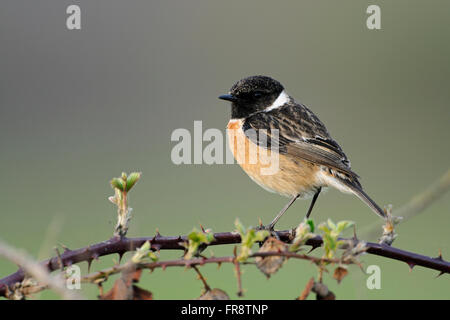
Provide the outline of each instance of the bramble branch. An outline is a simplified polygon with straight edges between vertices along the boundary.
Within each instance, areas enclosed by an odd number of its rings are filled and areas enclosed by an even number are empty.
[[[66,249],[59,257],[53,257],[40,263],[50,272],[60,269],[60,263],[66,266],[86,261],[90,264],[93,260],[105,255],[118,254],[120,258],[126,252],[133,251],[142,246],[145,242],[149,241],[152,250],[156,251],[165,250],[185,250],[185,246],[182,245],[188,241],[187,236],[162,236],[158,234],[152,237],[126,238],[114,237],[106,241],[75,250]],[[417,265],[430,269],[440,271],[440,274],[450,273],[450,262],[444,260],[441,255],[435,258],[376,243],[366,242],[366,253],[404,262],[408,264],[411,268]],[[214,233],[214,240],[207,246],[212,246],[232,244],[237,244],[241,243],[241,237],[239,233],[235,232],[222,232],[220,233]],[[0,296],[4,296],[7,288],[24,279],[24,270],[18,270],[18,271],[4,278],[0,279]],[[177,265],[184,266],[191,261],[195,261],[194,265],[205,263],[204,259],[200,258],[191,260],[175,260],[178,262],[158,262],[153,266],[164,265],[168,266]],[[283,231],[275,231],[281,242],[290,243],[294,238],[293,230],[287,230]],[[320,235],[306,241],[306,245],[310,246],[314,249],[323,245],[323,241]],[[230,257],[223,258],[209,258],[212,263],[216,263],[223,259],[230,262]],[[266,254],[254,254],[262,256]]]

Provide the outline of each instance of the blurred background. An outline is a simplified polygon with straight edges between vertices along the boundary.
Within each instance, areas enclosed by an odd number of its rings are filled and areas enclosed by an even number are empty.
[[[193,130],[194,120],[203,120],[203,128],[225,128],[230,115],[229,104],[216,99],[242,77],[257,74],[269,75],[283,83],[289,93],[308,106],[319,116],[348,155],[366,190],[380,204],[399,208],[445,173],[449,167],[450,2],[446,1],[223,1],[123,1],[113,0],[47,1],[3,0],[0,6],[0,141],[0,238],[40,259],[55,255],[54,246],[61,243],[71,248],[78,248],[110,238],[116,219],[115,207],[106,200],[113,193],[108,180],[124,171],[143,171],[143,177],[130,195],[130,206],[134,208],[129,236],[151,236],[158,227],[162,235],[186,234],[200,223],[216,232],[233,230],[236,216],[246,225],[256,225],[259,217],[267,224],[286,202],[286,198],[266,192],[249,179],[237,165],[174,165],[170,160],[172,131],[178,128]],[[450,277],[435,278],[438,273],[417,266],[411,273],[405,263],[364,255],[364,266],[375,264],[381,267],[381,290],[368,290],[365,276],[355,265],[340,285],[327,274],[324,280],[340,299],[450,299]],[[440,248],[444,257],[450,258],[450,198],[447,194],[420,215],[399,225],[395,246],[436,257]],[[315,267],[301,261],[291,261],[269,280],[252,266],[244,267],[243,284],[248,299],[291,299],[299,295],[309,278],[316,275]],[[363,239],[364,231],[379,220],[358,198],[331,190],[319,198],[312,217],[318,223],[327,219],[355,221]],[[155,299],[191,299],[199,296],[202,286],[193,271],[174,268],[143,275],[141,286],[153,291]],[[206,266],[204,273],[212,287],[219,287],[236,299],[237,288],[232,267]],[[296,226],[305,215],[309,202],[297,201],[278,225],[281,230]],[[81,30],[66,29],[66,9],[71,3],[81,6]],[[381,6],[381,30],[368,30],[366,9],[371,3]],[[0,278],[16,271],[15,265],[0,258]],[[92,265],[94,269],[110,266],[118,256],[107,256]],[[92,285],[83,285],[83,295],[94,299],[99,291]],[[208,249],[216,255],[232,253],[230,247]],[[35,298],[56,298],[52,292],[46,291]],[[164,253],[163,258],[179,257],[180,252]]]

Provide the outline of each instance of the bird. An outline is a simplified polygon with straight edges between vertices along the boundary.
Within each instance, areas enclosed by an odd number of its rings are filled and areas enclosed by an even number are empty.
[[[273,231],[278,221],[297,199],[312,199],[306,215],[308,219],[323,188],[332,187],[342,192],[355,195],[365,203],[375,213],[382,218],[386,219],[386,214],[363,190],[357,174],[352,170],[350,161],[338,143],[333,139],[323,123],[310,109],[290,96],[280,82],[268,76],[258,75],[244,78],[236,82],[231,88],[227,94],[220,95],[219,99],[231,102],[231,117],[227,126],[228,139],[231,150],[235,159],[249,177],[266,190],[291,198],[275,217],[269,225],[260,227]],[[269,174],[264,174],[262,169],[266,168],[269,159],[277,159],[277,169]]]

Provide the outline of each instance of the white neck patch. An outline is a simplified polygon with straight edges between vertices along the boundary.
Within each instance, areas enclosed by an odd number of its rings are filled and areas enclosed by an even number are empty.
[[[276,109],[282,106],[291,100],[288,94],[287,94],[284,89],[279,95],[275,101],[268,107],[263,111],[267,112]]]

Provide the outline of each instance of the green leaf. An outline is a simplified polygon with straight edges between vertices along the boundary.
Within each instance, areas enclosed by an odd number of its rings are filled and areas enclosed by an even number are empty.
[[[310,232],[313,233],[315,228],[314,223],[312,219],[309,219],[306,221],[307,223],[310,227]]]
[[[261,231],[257,231],[254,237],[254,242],[260,242],[264,240],[264,239],[270,235],[269,231],[265,230],[259,230]]]
[[[129,191],[137,182],[140,178],[141,177],[141,173],[139,172],[133,172],[127,177],[126,181],[126,191]]]
[[[327,245],[329,248],[329,249],[334,251],[337,247],[337,242],[335,238],[327,234],[325,234],[324,237],[325,240],[326,238]]]
[[[336,247],[338,247],[347,243],[346,242],[345,240],[339,240],[337,241],[336,242]]]
[[[158,261],[159,257],[153,252],[151,250],[148,254],[149,258],[154,262]]]
[[[354,225],[354,222],[350,221],[339,221],[337,225],[337,231],[339,234],[343,232],[346,229]]]
[[[122,179],[118,178],[113,178],[110,182],[110,183],[112,187],[121,190],[119,191],[124,191],[124,184]]]
[[[329,220],[328,218],[327,223],[330,229],[335,230],[338,228],[336,226],[330,218]]]
[[[241,237],[246,233],[246,229],[243,224],[242,224],[238,218],[236,218],[235,222],[235,226],[237,230],[241,236]]]
[[[147,241],[137,250],[147,251],[149,250],[151,246],[149,241]]]
[[[289,247],[289,251],[294,252],[298,251],[302,245],[303,246],[306,242],[306,241],[314,237],[316,235],[315,234],[311,232],[314,230],[314,224],[312,220],[305,220],[299,224],[295,231],[295,237],[293,241],[291,246]]]
[[[212,232],[208,232],[207,234],[206,232],[206,241],[208,244],[212,242],[213,240],[214,242],[215,237],[214,239],[214,234]]]
[[[325,223],[321,223],[318,227],[318,229],[322,231],[327,234],[330,234],[331,232],[331,231]]]
[[[147,241],[139,248],[138,248],[132,258],[132,262],[135,263],[139,263],[143,262],[146,258],[150,258],[152,261],[156,261],[159,259],[158,256],[151,251],[151,245],[149,241]]]
[[[188,238],[189,242],[187,247],[188,251],[185,256],[184,258],[186,259],[190,259],[193,255],[196,255],[201,244],[208,244],[214,240],[214,236],[212,232],[205,233],[201,231],[199,231],[194,228],[192,232],[188,234]]]
[[[237,256],[238,261],[244,261],[248,258],[251,253],[251,249],[253,245],[257,242],[262,242],[270,233],[266,230],[261,230],[257,231],[251,228],[247,229],[240,221],[239,219],[235,219],[235,226],[241,237],[241,242],[240,251],[238,257]]]

